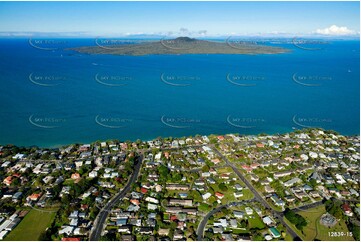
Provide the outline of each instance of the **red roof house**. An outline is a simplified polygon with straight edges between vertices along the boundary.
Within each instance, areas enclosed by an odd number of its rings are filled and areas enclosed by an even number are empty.
[[[79,173],[75,173],[71,175],[71,179],[74,179],[75,180],[80,178],[80,174]]]
[[[222,199],[224,196],[224,194],[217,192],[216,191],[215,196],[218,197],[220,199]]]
[[[142,194],[146,194],[148,191],[146,188],[142,187],[140,190]]]

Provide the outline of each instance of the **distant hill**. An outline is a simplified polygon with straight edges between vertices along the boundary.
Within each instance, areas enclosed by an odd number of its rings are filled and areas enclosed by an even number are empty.
[[[70,49],[81,53],[94,54],[132,55],[135,56],[150,55],[195,54],[275,54],[289,52],[289,49],[262,45],[250,44],[246,42],[236,42],[232,43],[228,42],[217,42],[197,39],[186,37],[179,37],[174,39],[163,39],[159,41],[146,41],[138,43],[121,42],[121,40],[113,40],[112,42],[108,40],[103,41],[99,40],[96,41],[97,46],[91,46],[71,48]]]

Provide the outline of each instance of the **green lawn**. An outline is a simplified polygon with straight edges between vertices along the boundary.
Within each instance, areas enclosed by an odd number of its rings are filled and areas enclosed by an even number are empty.
[[[337,240],[341,241],[354,240],[352,236],[347,236],[333,237],[329,236],[329,232],[347,232],[348,228],[343,220],[339,221],[334,227],[330,228],[324,226],[319,223],[321,217],[326,211],[324,205],[322,205],[315,208],[299,212],[297,213],[305,218],[308,224],[303,228],[303,232],[295,228],[295,226],[285,219],[286,222],[303,240],[312,241],[316,239],[318,240],[331,241]]]
[[[174,197],[174,198],[178,197],[178,194],[181,193],[185,193],[185,191],[179,191],[167,190],[165,196],[166,197]]]
[[[314,236],[312,236],[312,234],[315,235],[315,233],[311,232],[312,233],[307,235],[309,236],[304,236],[306,235],[302,234],[302,231],[298,230],[295,226],[295,225],[290,222],[287,218],[284,218],[285,223],[288,224],[289,228],[290,226],[294,232],[296,232],[299,237],[303,239],[301,240],[308,240],[306,241],[313,240]],[[304,227],[304,231],[307,231],[308,226],[312,231],[313,228],[314,232],[316,230],[314,226],[316,225],[314,223],[313,226],[310,226],[310,224],[308,220],[307,221],[308,223],[306,227]],[[307,238],[313,238],[311,239],[305,239]]]
[[[258,215],[254,213],[252,216],[255,218],[248,218],[249,226],[249,228],[254,228],[261,229],[265,228],[265,225],[262,220]]]
[[[216,168],[217,173],[221,174],[224,173],[232,173],[233,171],[234,170],[230,167],[223,167],[221,168]]]
[[[237,234],[248,234],[249,232],[247,229],[235,228],[231,230],[234,232],[232,233]]]
[[[207,213],[212,210],[212,206],[210,206],[206,203],[200,203],[200,205],[198,207],[199,211]]]
[[[329,232],[342,232],[345,234],[349,231],[346,224],[344,220],[340,220],[334,227],[330,228],[327,227],[322,225],[319,223],[319,219],[317,219],[317,229],[318,233],[316,237],[317,239],[327,241],[325,240],[340,241],[352,241],[355,239],[351,236],[339,236],[333,237],[329,235]]]
[[[304,234],[301,238],[302,238],[305,240],[314,240],[317,234],[316,225],[316,223],[319,223],[319,218],[326,212],[324,207],[322,204],[321,206],[297,213],[299,214],[305,218],[307,222],[308,223],[306,227],[303,228]]]
[[[253,198],[254,196],[254,195],[248,188],[244,188],[246,189],[243,189],[243,195],[244,193],[243,197],[240,197],[239,200],[248,200]]]
[[[54,218],[55,218],[56,212],[43,212],[33,209],[32,209],[18,225],[14,230],[10,232],[8,236],[6,236],[5,240],[16,241],[34,241],[39,240],[40,236],[50,225]]]
[[[228,190],[227,191],[223,191],[218,188],[218,185],[223,182],[225,181],[221,179],[216,179],[216,184],[210,184],[210,186],[216,193],[217,191],[225,195],[224,196],[222,200],[221,198],[222,205],[224,205],[234,201],[248,200],[253,198],[254,196],[254,194],[247,188],[246,188],[242,190],[243,196],[239,197],[240,198],[235,198],[234,193],[237,190],[233,187],[236,185],[231,186],[233,185],[226,184],[226,185],[228,188]],[[240,181],[236,181],[235,184],[239,184],[244,187],[246,186]]]
[[[293,241],[293,240],[292,236],[288,233],[286,233],[286,235],[284,239],[286,241]]]

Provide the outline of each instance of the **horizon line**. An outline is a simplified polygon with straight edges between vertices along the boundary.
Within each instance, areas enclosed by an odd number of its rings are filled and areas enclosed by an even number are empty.
[[[175,34],[153,33],[138,33],[126,34],[122,33],[116,34],[117,33],[107,34],[100,34],[85,32],[43,32],[11,31],[12,32],[6,31],[0,32],[0,38],[67,38],[136,38],[143,37],[150,38],[169,38],[186,37],[203,39],[210,38],[220,38],[238,37],[242,38],[246,37],[251,38],[312,38],[339,39],[360,39],[360,33],[355,34],[343,35],[328,35],[313,33],[265,33],[239,34],[235,33],[227,34],[228,33],[220,34],[192,35],[181,34],[177,35]]]

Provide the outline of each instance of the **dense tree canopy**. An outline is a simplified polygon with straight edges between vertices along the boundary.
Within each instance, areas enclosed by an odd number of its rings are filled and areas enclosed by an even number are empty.
[[[307,224],[307,221],[300,215],[287,208],[284,213],[285,217],[292,223],[295,224],[296,228],[300,230],[302,230],[304,226],[308,225]]]

